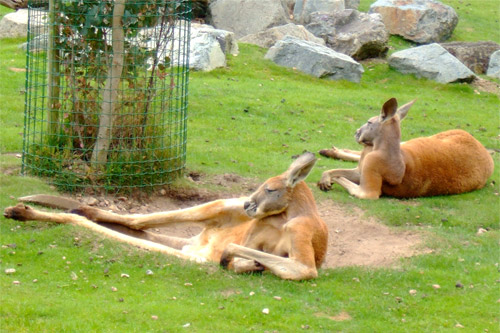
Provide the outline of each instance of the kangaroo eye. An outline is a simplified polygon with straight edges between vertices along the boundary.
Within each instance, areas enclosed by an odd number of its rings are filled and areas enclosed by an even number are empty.
[[[267,188],[265,189],[266,193],[272,193],[277,191],[275,189],[271,189]]]

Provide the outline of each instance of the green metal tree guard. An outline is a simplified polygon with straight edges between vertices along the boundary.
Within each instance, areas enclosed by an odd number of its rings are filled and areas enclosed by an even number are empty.
[[[47,8],[39,8],[36,1],[29,5],[25,122],[23,149],[23,173],[47,178],[49,182],[64,190],[75,191],[89,188],[115,191],[168,184],[178,177],[185,165],[186,156],[187,112],[191,2],[187,0],[157,1],[115,0],[111,1],[69,0],[50,0]]]

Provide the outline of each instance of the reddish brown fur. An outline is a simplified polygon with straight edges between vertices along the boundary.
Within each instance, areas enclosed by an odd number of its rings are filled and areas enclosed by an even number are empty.
[[[319,217],[312,193],[303,180],[311,170],[316,160],[313,153],[306,153],[299,157],[286,172],[279,176],[271,178],[249,197],[245,198],[218,200],[190,208],[174,211],[140,215],[122,215],[83,205],[71,213],[50,213],[36,210],[22,204],[5,209],[4,216],[20,220],[34,220],[76,224],[90,229],[114,239],[147,249],[198,261],[215,261],[238,272],[260,271],[265,268],[282,278],[297,280],[315,278],[326,253],[328,232],[325,222]],[[172,223],[197,222],[203,224],[204,228],[200,234],[190,239],[185,239],[156,234],[143,230]],[[100,225],[94,222],[115,224],[127,227],[130,232],[123,234]],[[24,201],[36,202],[41,198],[34,195]]]
[[[358,167],[354,169],[337,169],[324,172],[318,186],[324,190],[330,189],[332,183],[336,183],[347,189],[349,193],[360,198],[377,199],[381,194],[403,198],[464,193],[484,187],[494,168],[493,159],[485,148],[470,134],[462,130],[452,130],[440,133],[430,137],[417,138],[400,144],[400,117],[404,119],[414,100],[397,110],[397,103],[394,98],[385,103],[380,117],[373,117],[357,131],[357,141],[365,146],[360,155]],[[356,159],[356,152],[333,149],[320,151],[323,156],[339,158]]]

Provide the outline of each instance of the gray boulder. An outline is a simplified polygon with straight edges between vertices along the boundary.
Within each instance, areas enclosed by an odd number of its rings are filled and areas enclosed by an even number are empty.
[[[384,24],[380,15],[363,13],[353,9],[348,9],[332,13],[318,12],[310,14],[310,23],[305,27],[315,35],[324,39],[327,45],[337,52],[346,54],[358,60],[375,57],[385,56],[388,49],[388,41],[389,35],[386,30]]]
[[[325,45],[325,41],[322,39],[315,36],[310,32],[302,25],[297,25],[290,23],[285,25],[271,28],[259,33],[255,34],[248,35],[244,37],[239,40],[240,42],[254,44],[265,48],[269,48],[274,45],[277,41],[282,39],[286,36],[292,36],[300,39],[309,41],[320,44]]]
[[[345,9],[358,9],[360,2],[360,0],[345,0]]]
[[[228,44],[221,43],[222,39],[220,39],[218,34],[203,29],[199,30],[191,30],[189,61],[189,65],[191,69],[202,71],[210,71],[216,68],[226,66],[226,50],[230,49],[225,47]]]
[[[431,0],[379,0],[371,5],[369,12],[381,14],[385,25],[390,34],[400,35],[404,38],[417,43],[422,44],[437,42],[442,42],[448,39],[451,35],[458,22],[458,16],[454,9],[437,1]]]
[[[496,51],[491,55],[488,68],[486,74],[487,75],[494,78],[500,79],[500,51]]]
[[[222,52],[227,55],[230,54],[234,55],[239,53],[238,43],[237,42],[234,33],[232,32],[220,29],[216,29],[210,25],[195,23],[191,23],[191,36],[200,34],[205,33],[212,35],[216,38],[220,45]],[[193,47],[193,45],[190,46]]]
[[[12,38],[27,37],[28,25],[28,9],[20,9],[15,12],[10,13],[5,15],[0,21],[0,38]],[[41,25],[36,28],[32,22],[32,30],[40,30],[39,33],[42,34],[47,31],[44,29],[38,29],[43,27]],[[47,19],[42,19],[43,21]]]
[[[476,77],[474,73],[441,46],[436,43],[421,46],[393,53],[388,60],[389,66],[404,74],[413,74],[418,77],[424,77],[441,83],[462,82],[470,82]]]
[[[226,54],[236,54],[238,51],[238,47],[232,32],[224,31],[207,25],[193,24],[190,31],[189,64],[190,68],[194,70],[205,71],[210,71],[216,68],[226,66]],[[185,39],[185,29],[175,28],[173,31],[172,39],[165,43],[159,43],[157,39],[156,28],[148,28],[140,31],[135,38],[129,41],[132,44],[152,50],[157,51],[159,60],[169,59],[173,65],[180,65],[186,58],[186,48],[179,47]],[[180,27],[185,26],[186,22],[179,21],[175,23]],[[153,59],[149,59],[148,63],[153,63]]]
[[[303,24],[308,24],[310,15],[314,12],[326,12],[330,13],[332,12],[341,11],[345,9],[345,4],[344,0],[297,0],[295,4],[293,15],[294,21]]]
[[[47,50],[48,44],[48,35],[46,32],[45,34],[39,35],[27,42],[23,43],[19,46],[23,51],[27,51],[29,46],[29,51],[33,53],[42,52]]]
[[[271,60],[281,66],[296,68],[301,71],[319,78],[324,78],[334,80],[346,80],[357,83],[360,82],[362,74],[364,71],[361,65],[348,56],[337,52],[325,46],[296,38],[288,36],[279,41],[272,47],[268,51],[265,58]]]
[[[478,42],[458,42],[440,43],[443,47],[476,74],[482,74],[486,73],[491,55],[496,51],[500,50],[500,45],[491,41],[482,41]]]
[[[285,3],[280,0],[217,0],[212,2],[209,7],[210,16],[209,20],[211,24],[217,28],[229,31],[234,32],[237,39],[250,34],[254,34],[265,30],[272,27],[286,24],[290,22]]]

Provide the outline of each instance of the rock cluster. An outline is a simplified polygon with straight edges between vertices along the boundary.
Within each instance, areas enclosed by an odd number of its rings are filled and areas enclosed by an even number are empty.
[[[458,16],[453,8],[435,0],[377,0],[371,5],[368,14],[357,10],[360,0],[210,0],[207,18],[209,25],[192,23],[190,43],[190,67],[196,70],[208,71],[226,65],[226,55],[239,53],[237,41],[270,49],[266,57],[285,66],[293,67],[315,76],[359,82],[363,71],[358,61],[369,58],[385,57],[388,50],[389,34],[398,35],[417,44],[417,47],[394,53],[389,59],[390,66],[404,73],[409,73],[441,82],[470,81],[477,74],[499,77],[498,52],[500,45],[493,42],[477,42],[473,43],[459,42],[444,43],[452,34],[458,22]],[[26,36],[27,22],[27,11],[19,11],[4,16],[0,23],[0,38]],[[42,34],[33,44],[41,48],[45,47],[47,36]],[[349,63],[345,69],[331,60],[333,56]],[[286,55],[285,50],[298,53]],[[315,68],[311,59],[319,62]],[[36,51],[30,46],[30,51]]]

